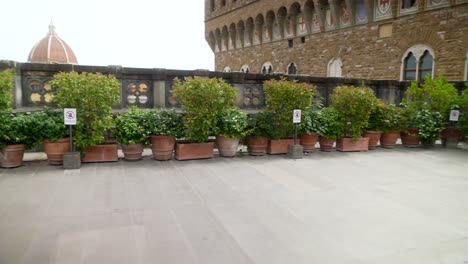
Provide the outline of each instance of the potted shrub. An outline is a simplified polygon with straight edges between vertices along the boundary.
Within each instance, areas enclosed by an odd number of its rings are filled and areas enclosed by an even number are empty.
[[[369,139],[368,149],[370,150],[374,150],[376,148],[382,134],[382,124],[383,116],[386,105],[382,101],[378,100],[378,104],[377,102],[375,109],[370,113],[368,124],[364,133],[364,137],[368,137]]]
[[[134,161],[142,159],[142,154],[144,149],[144,145],[148,144],[148,139],[147,132],[144,125],[148,122],[147,116],[147,111],[135,107],[131,107],[127,112],[117,115],[115,119],[115,125],[114,136],[117,141],[121,143],[122,151],[126,160],[130,161]]]
[[[343,136],[344,124],[344,117],[341,112],[332,107],[326,107],[318,112],[317,116],[318,124],[317,132],[319,135],[320,150],[328,152],[332,150],[334,144],[337,138]]]
[[[273,122],[273,118],[271,113],[263,112],[258,112],[260,113],[248,115],[248,121],[246,143],[248,149],[248,153],[253,156],[262,156],[266,154],[268,145],[268,139],[278,137],[278,133]]]
[[[91,73],[63,72],[55,75],[51,83],[57,90],[55,100],[61,108],[77,108],[77,124],[74,128],[74,137],[76,148],[84,154],[83,162],[94,162],[117,161],[117,143],[109,141],[108,132],[113,128],[112,106],[120,101],[120,82],[114,76],[97,73]]]
[[[417,114],[415,119],[415,123],[419,130],[419,135],[422,145],[428,147],[433,146],[435,142],[439,137],[439,134],[443,127],[443,120],[442,115],[438,112],[427,109],[421,109]]]
[[[459,120],[456,125],[456,126],[461,132],[459,136],[460,136],[460,138],[466,137],[468,134],[468,89],[466,89],[462,92],[462,93],[458,100],[458,104],[460,113]],[[468,87],[468,82],[464,84]]]
[[[336,149],[340,151],[368,151],[368,146],[369,138],[362,137],[364,131],[368,125],[370,115],[378,103],[378,100],[371,88],[365,87],[340,86],[335,88],[331,97],[332,105],[335,109],[341,112],[344,117],[344,133],[341,137],[337,139],[337,144]]]
[[[38,127],[35,119],[31,118],[31,113],[23,113],[13,114],[11,106],[13,98],[12,91],[14,84],[13,82],[15,74],[14,69],[8,69],[0,72],[0,167],[11,168],[18,167],[23,164],[23,158],[25,149],[34,146],[40,141],[38,133]]]
[[[64,115],[62,111],[56,111],[48,108],[43,111],[32,113],[33,117],[36,121],[38,123],[40,135],[43,140],[44,151],[47,155],[48,163],[52,165],[59,165],[63,164],[63,158],[65,153],[71,151],[70,146],[69,130],[64,123]]]
[[[299,125],[300,138],[300,142],[304,149],[304,152],[315,152],[315,146],[318,141],[318,133],[317,133],[319,125],[318,120],[318,113],[319,109],[314,108],[310,107],[302,113],[302,119]]]
[[[176,112],[175,110],[162,109],[157,111],[150,111],[148,121],[146,125],[147,133],[150,137],[153,159],[163,161],[172,159],[176,142],[176,138],[180,138],[184,136],[184,126],[182,114]]]
[[[187,79],[183,82],[177,79],[175,83],[174,94],[175,98],[181,103],[182,107],[185,112],[184,119],[187,131],[186,135],[191,144],[181,143],[176,143],[176,159],[181,160],[193,159],[212,158],[214,143],[209,141],[210,136],[216,135],[216,127],[218,120],[218,114],[228,108],[233,106],[234,102],[237,97],[235,88],[228,84],[224,80],[217,78],[207,79],[196,77]]]
[[[278,132],[276,137],[270,138],[267,153],[272,154],[283,154],[288,153],[288,145],[293,145],[294,141],[292,138],[294,134],[295,127],[292,121],[293,109],[299,109],[304,110],[310,106],[316,93],[316,87],[312,85],[295,81],[290,81],[283,79],[278,80],[271,80],[264,82],[263,86],[265,95],[265,101],[266,105],[263,111],[272,114],[273,122],[275,125]]]
[[[420,145],[419,129],[416,124],[415,120],[417,112],[416,109],[412,108],[402,105],[401,113],[402,117],[401,119],[404,123],[401,128],[400,136],[402,145],[406,147],[419,147]]]
[[[216,145],[219,151],[219,155],[223,157],[234,157],[236,154],[240,139],[244,137],[247,131],[247,114],[243,112],[237,107],[232,107],[220,112],[219,111],[217,127]]]
[[[427,75],[423,83],[418,83],[414,80],[405,92],[405,96],[402,102],[409,107],[413,111],[414,115],[424,109],[426,109],[432,112],[439,112],[442,116],[444,132],[442,132],[443,139],[445,142],[446,137],[453,137],[452,140],[457,141],[456,135],[462,132],[455,128],[448,128],[449,120],[449,115],[452,105],[457,105],[458,96],[458,92],[454,85],[448,82],[447,78],[442,76],[434,79]],[[420,132],[418,136],[422,136]]]
[[[5,69],[7,70],[0,71],[0,111],[9,111],[11,110],[11,106],[13,99],[13,90],[14,84],[15,70],[13,69]]]
[[[396,106],[392,104],[385,106],[382,117],[382,135],[380,139],[380,143],[381,147],[386,148],[394,148],[398,139],[400,138],[400,132],[404,130],[407,124],[407,122],[403,114],[404,109]]]
[[[37,122],[32,116],[31,113],[19,113],[15,114],[6,112],[0,112],[0,167],[9,168],[20,167],[23,163],[24,150],[30,148],[38,144],[41,140]]]

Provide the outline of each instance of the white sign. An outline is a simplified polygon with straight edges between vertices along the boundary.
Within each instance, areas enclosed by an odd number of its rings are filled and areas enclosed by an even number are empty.
[[[74,108],[64,108],[64,124],[67,125],[76,125],[77,121],[77,116],[76,109]]]
[[[451,110],[450,112],[450,116],[449,120],[452,121],[459,121],[459,110]]]
[[[293,123],[301,123],[301,110],[299,109],[295,109],[293,112]]]

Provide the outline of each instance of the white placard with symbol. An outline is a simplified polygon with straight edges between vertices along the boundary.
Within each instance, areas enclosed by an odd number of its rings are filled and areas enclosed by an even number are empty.
[[[301,123],[301,110],[299,109],[295,109],[293,112],[293,123]]]
[[[459,119],[459,110],[451,110],[450,113],[450,119],[448,120],[453,121],[458,121]]]
[[[67,125],[76,125],[77,121],[77,117],[76,108],[64,108],[64,124]]]

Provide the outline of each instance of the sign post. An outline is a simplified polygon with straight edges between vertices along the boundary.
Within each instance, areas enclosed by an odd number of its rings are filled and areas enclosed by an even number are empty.
[[[288,154],[290,158],[295,159],[302,159],[303,157],[303,146],[298,144],[297,143],[297,135],[298,125],[301,121],[301,111],[300,109],[297,109],[293,110],[293,122],[295,126],[294,139],[294,145],[288,145]]]
[[[301,121],[301,109],[295,109],[293,112],[293,122],[295,125],[295,131],[294,140],[294,144],[297,145],[297,131],[298,125]]]
[[[76,108],[64,108],[64,124],[69,126],[70,145],[70,151],[72,152],[74,151],[73,147],[72,128],[73,125],[76,125],[77,121],[77,117]]]
[[[458,122],[460,113],[458,105],[452,105],[450,113],[449,119],[451,126],[451,127],[447,129],[449,130],[448,137],[444,140],[443,138],[443,146],[445,147],[456,148],[457,146],[458,140],[454,134],[455,130],[456,122]]]

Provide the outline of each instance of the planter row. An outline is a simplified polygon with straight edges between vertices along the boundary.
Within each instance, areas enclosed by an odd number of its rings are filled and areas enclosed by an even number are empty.
[[[385,133],[373,131],[367,131],[362,138],[355,141],[350,138],[331,139],[319,137],[315,134],[302,135],[296,142],[304,147],[304,152],[316,152],[315,143],[319,142],[321,151],[330,152],[335,145],[337,151],[366,151],[375,149],[379,141],[382,148],[392,148],[396,146],[397,141],[400,137],[404,147],[420,147],[420,142],[417,129],[409,129],[407,133],[400,133],[400,131],[389,131]],[[163,161],[172,159],[181,160],[206,159],[214,157],[215,142],[199,143],[190,143],[176,142],[175,137],[163,136],[151,136],[151,142],[153,159]],[[267,154],[283,154],[288,153],[288,145],[294,145],[294,139],[269,140],[265,137],[249,137],[245,140],[248,147],[248,153],[253,156],[261,156]],[[100,145],[86,148],[82,162],[107,162],[118,161],[118,145],[114,143]],[[0,151],[0,167],[9,168],[22,166],[25,148],[23,144],[5,146]],[[62,165],[64,153],[70,151],[70,143],[68,139],[64,139],[54,142],[44,141],[44,149],[47,155],[49,165]],[[235,157],[240,140],[217,136],[216,145],[219,151],[219,155],[223,157]],[[142,159],[143,146],[139,144],[129,145],[122,144],[122,150],[126,160],[134,161]]]

